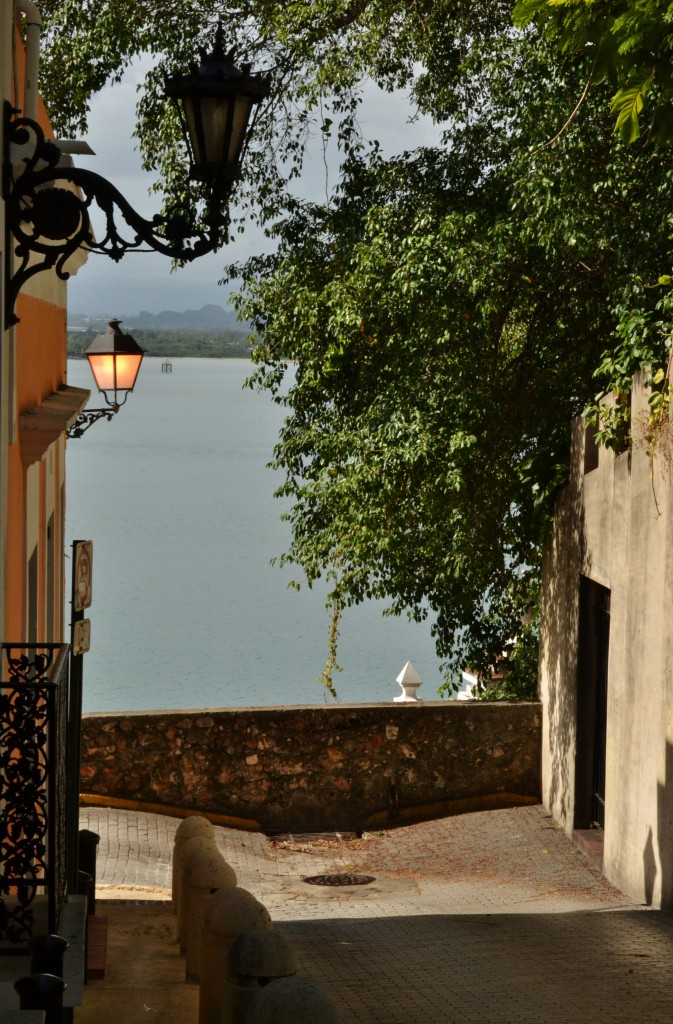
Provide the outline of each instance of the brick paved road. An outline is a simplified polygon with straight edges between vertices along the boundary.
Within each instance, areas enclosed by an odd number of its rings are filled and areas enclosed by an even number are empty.
[[[421,1021],[431,1024],[609,1024],[663,1024],[673,1020],[671,965],[673,957],[673,918],[641,908],[610,886],[554,825],[539,806],[469,815],[406,827],[351,842],[270,842],[260,835],[217,828],[217,838],[225,858],[236,869],[240,883],[265,903],[277,927],[293,938],[304,972],[322,983],[334,997],[342,1024],[390,1024]],[[169,887],[172,837],[180,821],[155,815],[83,808],[80,824],[101,834],[98,868],[101,894],[134,899]],[[305,885],[303,876],[345,869],[375,875],[377,881],[367,888],[327,889]]]

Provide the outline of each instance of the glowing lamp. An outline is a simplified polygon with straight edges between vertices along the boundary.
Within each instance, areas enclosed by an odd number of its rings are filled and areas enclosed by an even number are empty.
[[[111,320],[107,331],[98,335],[91,343],[85,352],[97,386],[109,406],[116,411],[124,404],[129,394],[133,390],[143,357],[144,351],[130,335],[122,332],[119,327],[121,320]]]

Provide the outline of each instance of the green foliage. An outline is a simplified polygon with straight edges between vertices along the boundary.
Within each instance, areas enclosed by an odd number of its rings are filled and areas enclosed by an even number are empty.
[[[522,626],[517,636],[507,648],[504,663],[504,673],[499,681],[479,686],[478,695],[481,700],[533,700],[538,698],[539,623],[537,620]]]
[[[591,60],[591,80],[598,84],[607,82],[616,90],[611,101],[612,114],[616,114],[615,129],[625,143],[633,143],[641,136],[642,114],[648,102],[651,110],[650,133],[655,140],[669,142],[673,139],[673,10],[668,0],[619,0],[609,3],[592,0],[517,0],[514,9],[514,22],[521,27],[536,23],[562,52],[588,55]]]
[[[566,476],[570,418],[580,413],[594,392],[593,372],[619,324],[615,309],[638,289],[638,275],[652,275],[668,254],[667,159],[615,144],[597,99],[588,99],[573,128],[552,148],[543,146],[558,122],[559,106],[535,84],[553,76],[558,94],[573,96],[578,80],[572,63],[555,60],[536,39],[499,32],[476,41],[462,72],[487,96],[480,116],[447,128],[447,149],[426,150],[385,162],[378,153],[348,155],[338,193],[328,207],[301,205],[276,228],[278,254],[235,269],[245,282],[239,309],[260,331],[256,385],[269,390],[288,410],[274,462],[287,476],[281,493],[292,500],[293,545],[287,556],[312,580],[337,563],[342,567],[330,598],[342,606],[376,597],[388,601],[391,613],[433,618],[433,631],[449,680],[463,663],[484,672],[519,628],[539,584],[540,556],[556,490]]]
[[[279,494],[290,500],[291,546],[285,557],[309,583],[327,575],[333,611],[332,659],[341,609],[373,597],[385,599],[391,613],[430,619],[448,680],[465,662],[483,675],[512,638],[520,638],[509,683],[523,693],[531,678],[535,636],[520,625],[539,589],[541,554],[556,492],[566,475],[570,420],[644,361],[660,366],[668,316],[657,280],[671,266],[671,158],[649,146],[653,134],[666,138],[670,102],[668,14],[655,1],[621,4],[519,0],[517,18],[525,30],[512,29],[510,3],[451,0],[316,0],[303,4],[249,0],[227,8],[227,28],[240,44],[239,57],[272,75],[272,95],[260,111],[236,196],[242,213],[265,224],[272,250],[226,272],[242,284],[237,306],[259,336],[253,385],[268,391],[287,411],[273,462],[285,475]],[[188,181],[174,117],[160,98],[162,74],[185,66],[194,43],[207,41],[220,4],[193,0],[176,6],[47,0],[46,90],[61,133],[83,126],[90,94],[145,49],[161,55],[140,97],[138,135],[146,164],[160,170],[169,208],[198,207],[203,194]],[[444,128],[442,143],[388,160],[363,141],[357,119],[362,83],[368,76],[385,88],[404,87]],[[338,141],[343,161],[338,187],[323,205],[303,203],[292,193],[310,136]],[[655,112],[652,130],[641,131],[646,105]]]
[[[263,222],[275,216],[288,202],[286,186],[300,174],[308,137],[338,138],[344,149],[357,144],[358,132],[355,117],[362,81],[370,75],[388,89],[412,85],[417,62],[427,50],[426,25],[462,5],[444,2],[427,12],[399,0],[314,0],[309,4],[278,4],[263,0],[245,0],[224,10],[219,0],[185,0],[178,4],[150,4],[133,0],[45,0],[41,7],[45,21],[41,85],[56,131],[62,136],[85,133],[91,96],[107,83],[116,82],[134,59],[150,51],[157,59],[139,95],[136,132],[145,167],[159,171],[167,211],[185,213],[202,205],[204,188],[188,181],[186,153],[173,107],[164,99],[164,76],[185,71],[194,60],[199,47],[211,48],[216,22],[222,17],[231,41],[237,43],[237,60],[269,75],[272,83],[271,96],[256,112],[254,138],[246,154],[244,176],[237,188],[237,200],[248,216]]]
[[[594,373],[600,389],[585,408],[584,415],[588,425],[594,427],[596,443],[619,452],[627,450],[633,443],[630,400],[632,377],[640,370],[646,370],[645,384],[654,387],[649,400],[653,417],[660,417],[668,393],[661,388],[668,378],[667,367],[671,345],[671,325],[673,318],[673,295],[670,290],[670,280],[667,276],[659,279],[658,288],[646,289],[635,285],[630,299],[641,298],[643,307],[618,308],[615,312],[619,317],[615,333],[617,342],[602,354],[601,361]],[[653,307],[645,307],[644,302],[660,293],[664,287],[666,292]]]

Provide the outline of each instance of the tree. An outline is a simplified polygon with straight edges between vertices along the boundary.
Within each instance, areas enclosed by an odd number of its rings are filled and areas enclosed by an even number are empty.
[[[654,270],[665,251],[665,241],[652,247],[664,209],[650,209],[633,225],[643,185],[664,169],[625,149],[615,157],[606,124],[601,156],[577,133],[552,151],[528,157],[532,128],[545,113],[539,108],[516,146],[508,134],[499,154],[489,133],[467,128],[448,152],[418,154],[390,164],[373,160],[353,161],[342,184],[341,196],[331,209],[302,209],[284,225],[279,253],[272,261],[240,269],[246,281],[244,313],[256,318],[261,336],[259,383],[286,405],[289,413],[276,452],[276,465],[286,471],[294,539],[291,556],[312,579],[330,565],[335,575],[334,598],[347,604],[373,596],[387,598],[396,611],[435,612],[437,648],[451,670],[466,659],[483,671],[517,630],[522,613],[535,599],[544,534],[555,489],[565,479],[570,418],[580,412],[596,387],[591,376],[615,326],[615,310],[625,294],[638,289],[633,275]],[[294,363],[294,379],[287,383],[287,359]],[[601,124],[594,114],[591,132]]]
[[[274,74],[274,97],[261,113],[238,199],[268,226],[271,252],[228,270],[242,281],[239,309],[256,326],[258,367],[254,381],[288,409],[274,459],[287,476],[281,492],[290,497],[293,540],[285,559],[298,564],[309,584],[327,573],[337,622],[342,607],[373,597],[385,598],[392,612],[433,617],[436,644],[449,678],[464,661],[485,672],[520,628],[522,615],[536,604],[542,548],[556,490],[566,477],[570,421],[600,389],[592,375],[618,343],[617,328],[636,306],[647,319],[656,315],[658,276],[670,253],[670,159],[665,152],[615,142],[603,88],[590,91],[568,127],[562,129],[591,70],[591,57],[559,55],[538,30],[514,31],[509,4],[381,0],[280,5],[251,0],[226,12],[247,58]],[[83,53],[96,54],[103,75],[145,46],[165,53],[164,66],[172,67],[215,4],[188,4],[184,20],[144,5],[117,25],[118,5],[109,1],[94,8],[108,28],[99,30],[90,11],[80,31],[71,2],[49,5],[52,99],[71,123],[82,117],[99,65],[84,73],[77,103],[69,104],[56,85],[56,72],[77,82]],[[388,159],[361,138],[357,122],[358,88],[366,74],[385,87],[403,86],[445,127],[442,145]],[[141,102],[140,138],[148,161],[165,168],[169,202],[198,201],[175,158],[174,124],[159,106],[156,71]],[[328,204],[302,203],[291,191],[310,128],[337,136],[343,153],[342,179]],[[104,31],[121,33],[122,47],[105,42]],[[522,632],[535,644],[535,628]]]
[[[514,22],[522,27],[534,21],[562,52],[589,55],[590,65],[586,85],[609,83],[614,93],[610,106],[616,117],[615,127],[625,142],[633,142],[640,136],[642,116],[647,106],[651,112],[649,130],[655,141],[673,140],[673,27],[670,4],[661,0],[621,0],[609,3],[590,0],[517,0],[514,11]]]
[[[184,69],[200,46],[211,46],[216,19],[222,20],[232,41],[237,44],[237,59],[271,76],[271,99],[257,110],[254,141],[246,155],[246,172],[236,198],[248,215],[264,221],[277,215],[284,202],[286,185],[300,173],[305,145],[310,135],[340,135],[345,143],[354,133],[353,121],[362,80],[370,74],[386,88],[409,86],[416,78],[415,66],[427,49],[427,26],[439,18],[461,15],[462,31],[467,31],[467,15],[460,2],[429,3],[425,0],[409,5],[400,0],[317,0],[308,4],[278,4],[263,0],[247,0],[231,5],[213,0],[191,0],[169,5],[152,0],[130,3],[119,0],[46,0],[42,7],[45,18],[42,86],[58,134],[85,132],[90,99],[106,82],[117,81],[134,58],[148,51],[158,56],[139,99],[137,133],[146,167],[161,171],[161,186],[170,207],[198,203],[203,194],[199,186],[187,181],[187,163],[175,115],[163,98],[165,76]]]

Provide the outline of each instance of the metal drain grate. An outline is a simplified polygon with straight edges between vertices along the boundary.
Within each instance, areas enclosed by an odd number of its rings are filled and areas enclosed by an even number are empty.
[[[352,886],[361,886],[370,884],[376,881],[375,876],[353,874],[344,872],[339,873],[311,876],[304,877],[301,881],[313,885],[337,887]]]

